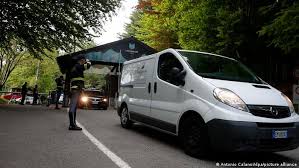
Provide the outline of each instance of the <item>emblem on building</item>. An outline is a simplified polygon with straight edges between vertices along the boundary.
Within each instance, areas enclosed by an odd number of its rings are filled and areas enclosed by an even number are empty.
[[[131,50],[135,49],[135,43],[129,43],[129,49]]]

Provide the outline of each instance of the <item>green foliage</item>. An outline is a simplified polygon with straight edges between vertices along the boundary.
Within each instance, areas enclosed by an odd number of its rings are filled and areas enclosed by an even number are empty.
[[[10,40],[9,46],[6,48],[0,48],[0,89],[1,91],[11,73],[19,63],[26,53],[26,52],[22,50],[20,46],[15,42],[17,41],[12,40],[11,42]]]
[[[162,50],[166,48],[179,48],[177,39],[177,35],[173,26],[174,22],[170,18],[174,10],[170,4],[163,4],[163,7],[159,0],[154,0],[150,2],[140,1],[140,3],[145,3],[138,6],[140,6],[133,14],[131,18],[131,23],[126,25],[125,29],[126,33],[121,36],[125,37],[130,36],[134,36],[143,41],[147,44],[154,48],[158,50]],[[170,2],[172,1],[167,1]]]
[[[56,52],[47,52],[48,57],[47,57],[42,60],[36,59],[32,57],[32,56],[28,54],[23,58],[18,66],[14,70],[9,78],[6,86],[10,88],[19,88],[25,83],[23,82],[27,82],[29,87],[33,88],[35,84],[37,84],[39,88],[39,92],[46,92],[50,90],[52,90],[56,88],[55,78],[57,78],[60,74],[60,72],[57,64],[55,60],[55,57],[59,54]],[[37,78],[37,82],[36,79],[37,69],[39,69],[38,77]]]
[[[216,44],[218,39],[217,38],[217,26],[219,23],[216,17],[218,5],[218,2],[210,0],[211,1],[200,1],[196,3],[192,3],[192,0],[185,1],[181,0],[177,3],[178,9],[175,19],[179,22],[177,22],[179,42],[183,49],[184,48],[194,50],[210,51],[215,51]]]
[[[50,0],[34,1],[2,0],[0,2],[1,9],[0,22],[0,47],[2,48],[7,47],[9,42],[14,39],[23,47],[27,49],[32,55],[39,57],[43,54],[46,54],[45,50],[62,49],[66,51],[71,51],[73,44],[70,42],[77,41],[76,45],[80,47],[80,41],[89,39],[93,36],[87,31],[91,29],[97,33],[101,33],[103,22],[109,18],[120,4],[120,0],[82,0],[70,1],[72,0],[54,1]]]
[[[298,41],[299,33],[299,3],[294,0],[263,0],[259,1],[243,0],[164,0],[160,1],[156,0],[140,0],[137,11],[133,14],[139,17],[131,16],[132,23],[127,25],[126,28],[128,34],[135,36],[157,50],[161,50],[170,47],[204,51],[222,54],[234,57],[248,58],[254,55],[264,52],[268,54],[273,54],[270,51],[275,48],[285,52],[285,54],[295,54],[299,47]]]
[[[269,40],[268,44],[281,49],[286,53],[289,53],[294,52],[299,49],[299,3],[294,1],[293,3],[281,5],[284,7],[277,13],[276,14],[276,18],[271,22],[273,23],[263,26],[259,33],[260,36],[266,36],[270,37],[271,40]]]
[[[140,19],[142,15],[142,12],[138,10],[137,10],[133,11],[133,12],[130,17],[131,23],[129,24],[125,24],[125,31],[124,33],[119,35],[119,38],[122,39],[127,38],[132,36],[136,36],[137,32],[137,31],[140,27]]]
[[[102,87],[103,85],[104,87],[106,80],[105,82],[105,78],[104,75],[91,73],[85,73],[84,75],[85,83],[85,87],[88,88],[92,88],[101,89]]]

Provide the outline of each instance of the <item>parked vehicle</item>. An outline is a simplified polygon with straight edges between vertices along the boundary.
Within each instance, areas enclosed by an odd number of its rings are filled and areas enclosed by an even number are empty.
[[[58,104],[62,104],[63,102],[64,95],[63,92],[59,98],[58,102],[60,103]]]
[[[22,97],[15,99],[15,103],[19,103],[17,104],[21,103]]]
[[[107,110],[108,106],[108,97],[104,96],[102,92],[100,90],[86,89],[85,91],[84,89],[80,96],[79,101],[78,107],[81,108],[98,108],[102,109]]]
[[[150,127],[179,137],[186,153],[193,156],[198,156],[205,155],[209,151],[281,151],[294,149],[298,147],[299,143],[299,115],[295,113],[293,105],[289,98],[262,80],[237,60],[219,55],[202,52],[181,50],[168,49],[158,53],[125,62],[123,68],[121,79],[120,92],[118,100],[119,105],[118,110],[122,127],[126,128],[130,128],[133,122],[138,122]]]
[[[26,96],[24,103],[27,104],[31,104],[32,106],[33,102],[33,98],[34,100],[33,96]],[[40,103],[38,98],[37,103],[38,105]]]
[[[14,92],[7,94],[2,97],[7,100],[17,99],[22,97],[21,94],[22,93],[17,93]]]
[[[57,95],[56,90],[52,90],[50,91],[49,92],[47,98],[48,102],[47,103],[48,107],[50,104],[55,104],[57,99]],[[62,104],[63,102],[63,100],[64,94],[62,93],[59,98],[58,101],[59,104]]]

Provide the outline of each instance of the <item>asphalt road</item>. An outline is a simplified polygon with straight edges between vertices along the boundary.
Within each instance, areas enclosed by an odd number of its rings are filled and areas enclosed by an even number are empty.
[[[117,168],[118,166],[105,154],[81,131],[68,131],[68,121],[66,109],[58,110],[40,106],[0,105],[0,168],[95,168]],[[204,159],[197,158],[193,158],[185,154],[180,147],[176,137],[159,132],[148,128],[142,125],[134,125],[132,129],[128,130],[121,127],[116,111],[112,110],[78,110],[77,119],[86,129],[86,130],[111,151],[133,168],[188,168],[215,167],[220,163],[220,167],[235,166],[252,167],[244,164],[263,163],[267,164],[276,163],[280,164],[285,163],[299,165],[299,149],[284,152],[274,153],[228,153],[216,154]]]

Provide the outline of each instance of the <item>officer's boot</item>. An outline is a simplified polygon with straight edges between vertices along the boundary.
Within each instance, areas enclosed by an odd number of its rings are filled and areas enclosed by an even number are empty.
[[[74,125],[77,126],[76,121],[76,111],[74,114]]]
[[[69,113],[69,117],[70,123],[69,130],[81,130],[83,129],[75,125],[75,118],[74,113],[70,112]]]
[[[77,127],[76,120],[76,111],[74,114],[74,124],[76,128],[82,130],[82,128],[78,126]]]
[[[69,112],[69,124],[70,122],[69,127],[74,127],[74,122],[73,124],[74,118],[72,112]]]

